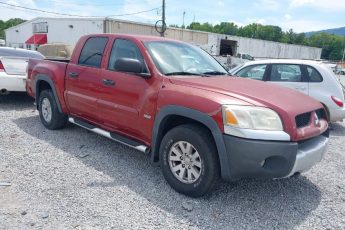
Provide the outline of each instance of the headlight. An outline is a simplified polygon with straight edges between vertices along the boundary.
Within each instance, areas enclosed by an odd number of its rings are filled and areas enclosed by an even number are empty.
[[[270,109],[262,107],[249,106],[229,105],[223,105],[223,117],[225,126],[230,126],[242,129],[264,130],[271,131],[283,131],[283,126],[280,118],[278,114],[274,111]]]

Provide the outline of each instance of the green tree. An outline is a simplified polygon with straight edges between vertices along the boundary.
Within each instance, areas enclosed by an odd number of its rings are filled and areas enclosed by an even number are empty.
[[[209,23],[205,23],[201,24],[198,22],[195,22],[191,23],[188,27],[187,25],[187,29],[196,30],[208,32],[213,32],[213,25]]]
[[[263,40],[276,41],[276,42],[280,41],[283,35],[283,33],[281,28],[277,26],[267,25],[268,26],[259,25],[258,28],[257,34],[256,38],[263,39]]]
[[[4,21],[0,20],[0,38],[4,38],[5,36],[5,30],[9,28],[17,25],[22,23],[26,21],[27,20],[25,20],[18,18],[12,18],[14,19],[10,19],[6,21]]]
[[[344,47],[344,38],[340,36],[324,33],[316,33],[318,34],[314,34],[307,39],[307,45],[322,48],[322,51],[321,58],[325,59],[334,60],[341,60],[342,56],[342,51]]]
[[[239,36],[251,38],[256,38],[257,34],[258,24],[254,23],[250,24],[246,26],[242,27],[239,28],[238,33],[237,35]]]
[[[216,33],[231,35],[237,35],[238,31],[238,26],[232,22],[221,22],[221,23],[214,26],[213,28],[213,32]]]

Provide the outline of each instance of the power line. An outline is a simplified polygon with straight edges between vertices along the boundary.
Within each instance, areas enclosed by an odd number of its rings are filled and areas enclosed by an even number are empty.
[[[72,14],[60,13],[49,11],[38,9],[31,8],[22,6],[19,6],[3,2],[0,2],[0,4],[21,9],[33,11],[46,13],[58,15],[64,16],[81,17],[104,17],[106,16],[94,16],[76,15]],[[113,15],[108,15],[107,17],[118,17],[132,15],[139,14],[156,10],[160,9],[160,7],[157,7],[152,9],[136,12],[123,14]]]
[[[102,7],[107,6],[107,7],[114,6],[125,6],[123,5],[130,6],[136,6],[141,3],[143,2],[141,1],[135,2],[131,1],[130,3],[123,4],[125,3],[119,4],[115,4],[111,3],[105,4],[92,4],[89,2],[84,2],[82,3],[78,1],[73,2],[76,4],[81,4],[89,6],[93,6],[97,7],[104,6]],[[56,4],[61,4],[61,5],[70,3],[65,0],[49,0],[52,2]]]

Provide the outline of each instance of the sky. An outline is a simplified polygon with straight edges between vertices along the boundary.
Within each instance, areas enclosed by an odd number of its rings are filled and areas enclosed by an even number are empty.
[[[201,0],[166,0],[166,24],[170,25],[174,24],[183,25],[183,19],[186,26],[194,21],[203,23],[208,22],[214,25],[223,22],[233,22],[239,26],[243,26],[253,23],[259,23],[265,25],[276,25],[281,27],[285,31],[292,29],[296,32],[306,32],[332,28],[345,27],[345,0],[250,0],[217,0],[213,1]],[[104,17],[108,16],[119,19],[148,23],[154,23],[162,18],[162,0],[105,0],[101,1],[77,0],[0,0],[0,19],[5,20],[16,17],[29,20],[38,17],[64,17],[66,16],[41,12],[37,12],[21,8],[17,8],[12,5],[36,9],[64,14],[68,14],[80,16],[97,16]]]

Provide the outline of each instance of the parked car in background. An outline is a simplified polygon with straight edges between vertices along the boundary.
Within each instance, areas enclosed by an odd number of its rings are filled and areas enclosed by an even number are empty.
[[[29,58],[42,59],[45,57],[38,52],[29,50],[15,48],[5,47],[0,47],[0,95],[5,95],[13,91],[21,92],[25,92],[26,90],[25,88],[26,72],[28,60]]]
[[[337,74],[344,75],[345,75],[345,68],[343,67],[339,67],[337,70]]]
[[[274,59],[270,60],[263,60],[244,63],[240,68],[236,68],[230,71],[231,74],[236,76],[258,80],[265,81],[284,86],[297,90],[314,98],[323,104],[327,112],[330,121],[334,122],[343,120],[345,118],[344,95],[342,88],[338,80],[332,70],[326,66],[326,65],[316,61],[302,60]]]
[[[84,36],[78,41],[69,62],[30,59],[28,67],[27,91],[35,100],[42,124],[47,128],[52,130],[64,127],[68,121],[82,127],[150,155],[153,161],[160,162],[164,177],[175,190],[187,195],[197,197],[209,192],[220,176],[226,180],[236,180],[242,178],[284,178],[309,169],[323,158],[328,142],[328,124],[323,106],[317,101],[305,95],[283,87],[266,84],[262,82],[230,77],[223,67],[202,49],[183,42],[164,38],[135,35],[97,34]],[[276,97],[280,93],[290,97]]]
[[[254,57],[246,53],[237,53],[236,57],[244,60],[253,61],[254,59]]]

